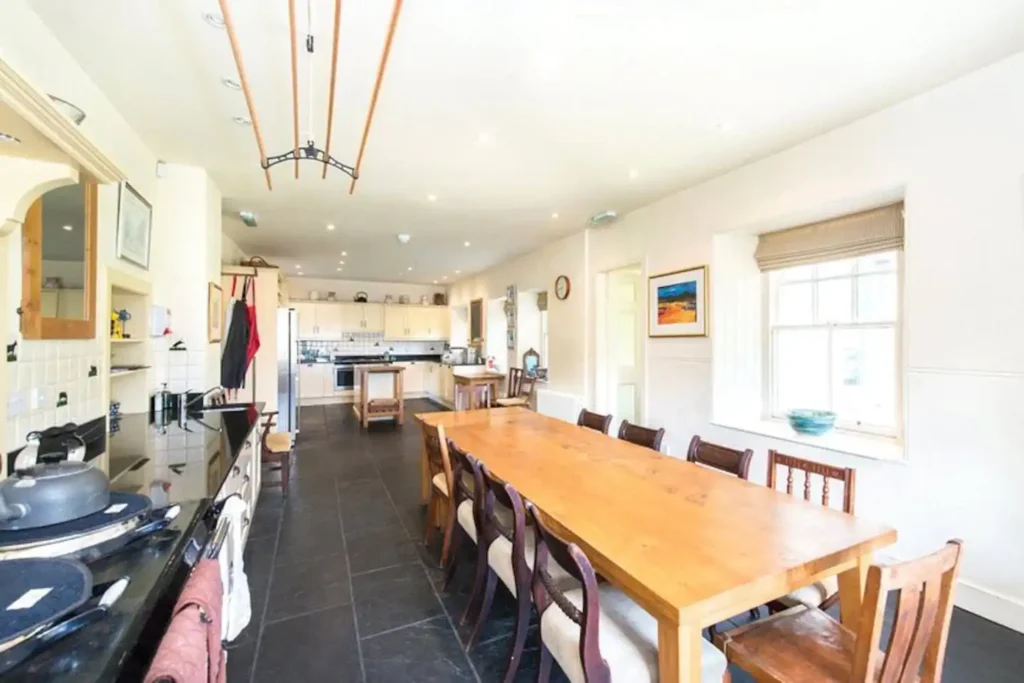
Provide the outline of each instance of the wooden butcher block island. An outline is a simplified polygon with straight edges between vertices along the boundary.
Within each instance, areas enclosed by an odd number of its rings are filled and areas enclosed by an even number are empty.
[[[354,410],[363,428],[367,428],[371,419],[386,418],[394,418],[400,426],[404,422],[403,375],[405,367],[393,365],[376,365],[357,368],[358,399],[354,405]]]

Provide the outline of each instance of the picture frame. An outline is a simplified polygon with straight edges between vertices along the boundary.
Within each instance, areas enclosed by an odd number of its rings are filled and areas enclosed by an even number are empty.
[[[122,182],[119,187],[116,250],[117,258],[127,261],[144,269],[149,270],[152,229],[152,206],[128,182]]]
[[[702,265],[691,268],[653,275],[648,278],[648,338],[704,337],[708,335],[708,317],[709,313],[708,294],[708,266]]]
[[[208,282],[208,343],[214,343],[222,341],[223,333],[223,320],[221,315],[223,306],[223,296],[222,287],[212,282]]]

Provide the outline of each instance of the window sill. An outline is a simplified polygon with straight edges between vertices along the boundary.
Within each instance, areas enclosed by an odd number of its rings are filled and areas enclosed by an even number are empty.
[[[855,456],[884,461],[900,463],[905,462],[903,444],[899,439],[868,435],[836,430],[819,436],[800,434],[796,432],[785,422],[764,420],[760,421],[712,420],[712,424],[722,427]]]

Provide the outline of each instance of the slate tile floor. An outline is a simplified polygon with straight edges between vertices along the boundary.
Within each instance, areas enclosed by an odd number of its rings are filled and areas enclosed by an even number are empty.
[[[262,491],[245,554],[252,595],[253,621],[229,651],[228,680],[233,683],[320,682],[401,683],[462,681],[484,683],[501,680],[514,617],[512,598],[499,587],[491,618],[477,646],[468,654],[463,650],[470,629],[457,626],[471,583],[472,562],[464,562],[450,592],[441,591],[442,576],[436,565],[437,550],[421,545],[424,511],[418,503],[420,436],[413,418],[400,429],[386,422],[361,432],[348,405],[302,408],[302,433],[294,457],[290,498],[285,502],[276,488]],[[944,680],[950,683],[1005,683],[1020,681],[1024,665],[1024,636],[958,609],[953,620]],[[517,681],[534,681],[539,657],[536,626],[531,629]],[[425,400],[407,401],[408,414],[439,409]],[[733,671],[734,683],[748,683],[751,679],[740,670]]]

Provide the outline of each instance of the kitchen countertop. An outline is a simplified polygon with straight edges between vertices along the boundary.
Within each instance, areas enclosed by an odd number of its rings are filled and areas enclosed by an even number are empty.
[[[56,680],[87,683],[142,680],[181,587],[182,573],[178,571],[191,539],[204,543],[208,532],[202,518],[208,516],[215,496],[260,418],[262,403],[243,411],[198,414],[183,426],[152,424],[148,415],[125,415],[107,443],[114,489],[129,488],[147,493],[156,508],[176,502],[182,504],[179,515],[169,527],[119,552],[88,565],[97,584],[126,576],[132,577],[124,594],[103,619],[56,643],[0,677],[1,682],[15,681],[36,682]]]

